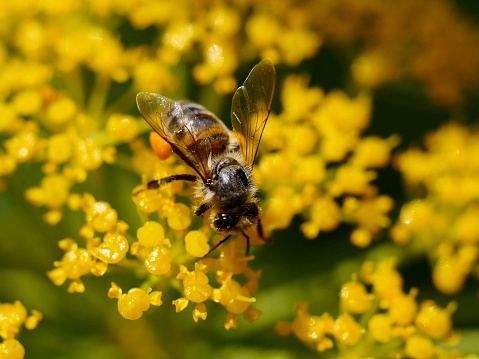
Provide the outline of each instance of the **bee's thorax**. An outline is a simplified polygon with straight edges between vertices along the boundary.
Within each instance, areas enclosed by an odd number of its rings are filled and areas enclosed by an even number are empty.
[[[213,187],[211,188],[215,193],[218,207],[226,210],[240,206],[245,203],[254,191],[254,187],[252,183],[251,172],[248,168],[241,165],[235,158],[229,157],[224,157],[216,163],[212,170]]]

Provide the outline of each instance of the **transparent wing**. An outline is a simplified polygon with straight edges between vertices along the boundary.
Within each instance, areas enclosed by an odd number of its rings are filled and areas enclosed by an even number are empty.
[[[237,89],[232,100],[231,118],[233,130],[243,136],[244,141],[238,138],[241,150],[245,158],[247,165],[252,166],[254,162],[265,126],[270,113],[274,94],[276,79],[276,74],[274,66],[270,60],[264,59],[253,68],[242,86]]]
[[[158,94],[145,92],[139,92],[136,98],[137,106],[141,114],[148,124],[166,141],[171,145],[175,153],[191,167],[197,172],[204,182],[209,178],[210,174],[208,163],[208,157],[211,152],[210,144],[206,135],[206,140],[201,141],[201,148],[198,148],[198,138],[196,138],[191,128],[197,119],[197,115],[180,103]]]

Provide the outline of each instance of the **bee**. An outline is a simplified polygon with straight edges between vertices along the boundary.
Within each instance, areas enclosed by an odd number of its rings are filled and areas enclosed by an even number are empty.
[[[246,239],[246,253],[249,253],[249,238],[245,231],[252,226],[256,226],[260,237],[264,238],[261,223],[261,210],[256,196],[257,188],[252,177],[253,167],[262,135],[270,113],[275,89],[276,77],[275,68],[271,61],[265,59],[254,66],[244,82],[236,91],[232,99],[231,122],[234,131],[230,131],[224,123],[212,113],[199,104],[185,101],[175,101],[155,93],[141,92],[137,94],[136,100],[139,111],[149,125],[167,142],[171,145],[172,149],[196,174],[178,174],[148,182],[147,189],[154,189],[174,181],[180,180],[194,182],[195,197],[200,203],[194,212],[196,216],[202,216],[209,210],[209,219],[212,229],[227,235],[211,249],[208,254],[230,238],[232,234],[242,234]]]

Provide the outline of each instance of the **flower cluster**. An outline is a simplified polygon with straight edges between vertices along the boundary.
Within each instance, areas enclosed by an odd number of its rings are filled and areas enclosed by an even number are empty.
[[[163,224],[150,220],[138,229],[137,237],[138,241],[132,244],[130,253],[136,256],[150,274],[156,275],[155,282],[163,277],[174,277],[181,282],[183,296],[173,301],[177,312],[184,310],[190,302],[196,303],[193,313],[193,320],[206,319],[207,313],[205,302],[209,300],[218,303],[227,309],[228,314],[224,326],[229,329],[237,326],[237,314],[243,314],[249,321],[259,318],[259,312],[250,306],[256,299],[250,295],[257,290],[260,272],[252,270],[247,264],[255,257],[245,255],[242,248],[237,249],[238,241],[232,241],[231,245],[223,246],[218,249],[220,253],[218,258],[205,258],[194,263],[194,270],[189,270],[185,264],[193,263],[194,259],[203,257],[210,251],[209,239],[212,235],[210,229],[207,225],[191,228],[194,224],[190,207],[176,201],[176,195],[191,193],[190,189],[184,189],[182,183],[176,183],[154,191],[141,186],[134,190],[134,199],[139,209],[147,217],[155,213]],[[149,170],[145,169],[146,179],[149,172],[155,179],[170,174],[170,170],[177,167],[175,160],[158,161],[150,150],[140,146],[136,149],[143,154],[141,164],[145,166],[145,151],[150,153],[151,163]],[[215,289],[210,282],[212,276],[219,285]],[[183,257],[183,264],[177,261]]]
[[[260,159],[255,175],[261,189],[266,195],[264,221],[265,232],[287,228],[295,215],[302,214],[308,219],[300,226],[305,237],[313,239],[321,232],[334,230],[343,222],[356,226],[351,235],[351,242],[360,247],[366,247],[381,230],[389,225],[387,214],[393,206],[393,200],[385,195],[380,195],[377,188],[372,184],[377,175],[375,170],[388,165],[390,158],[390,151],[399,142],[396,136],[384,140],[376,136],[362,136],[362,132],[369,125],[371,106],[371,99],[366,95],[359,95],[355,98],[351,98],[340,92],[325,93],[317,87],[308,87],[306,77],[291,76],[285,79],[281,95],[283,111],[278,115],[272,114],[262,140],[267,151]]]
[[[351,281],[342,285],[339,295],[340,299],[340,314],[335,318],[327,313],[318,316],[309,314],[305,303],[298,305],[293,323],[279,323],[275,330],[281,335],[294,334],[297,338],[321,352],[334,349],[340,357],[373,357],[381,352],[381,357],[406,357],[416,359],[427,359],[447,356],[439,344],[454,340],[455,335],[452,331],[451,315],[456,307],[453,302],[444,309],[431,300],[425,300],[418,304],[415,298],[419,291],[413,288],[407,294],[403,290],[403,279],[395,267],[395,261],[391,259],[380,262],[376,265],[366,261],[361,269],[362,282],[355,275]]]
[[[192,69],[192,75],[201,85],[213,82],[218,92],[230,92],[237,86],[233,75],[238,66],[237,51],[241,48],[245,58],[252,58],[263,51],[278,61],[294,64],[315,54],[320,43],[310,21],[294,21],[285,7],[276,9],[278,14],[271,16],[269,5],[244,18],[239,15],[249,13],[252,5],[244,8],[236,4],[198,8],[193,18],[184,9],[193,9],[195,2],[185,1],[172,7],[165,2],[144,1],[140,3],[109,1],[82,3],[74,0],[54,1],[47,5],[25,0],[21,5],[6,4],[1,7],[5,18],[0,36],[3,41],[1,49],[0,91],[3,100],[0,106],[0,132],[7,137],[0,150],[0,179],[13,174],[19,165],[30,162],[41,163],[42,179],[24,193],[27,199],[33,205],[47,208],[43,219],[52,226],[62,221],[66,209],[83,213],[84,223],[76,235],[60,240],[59,246],[65,253],[47,275],[57,286],[69,281],[68,292],[83,292],[85,288],[82,278],[87,275],[103,276],[111,265],[126,266],[133,257],[137,266],[144,266],[146,276],[173,276],[183,283],[185,296],[175,302],[177,310],[183,310],[187,301],[197,302],[194,318],[206,318],[205,300],[210,299],[227,307],[229,313],[227,327],[235,327],[236,314],[243,313],[250,319],[258,317],[250,307],[259,275],[246,266],[251,259],[230,249],[218,259],[195,265],[192,259],[204,256],[209,250],[210,229],[193,222],[190,207],[175,197],[191,195],[181,184],[173,184],[157,191],[134,190],[134,197],[145,223],[138,231],[137,242],[129,232],[129,225],[118,217],[117,211],[103,198],[97,199],[90,193],[77,192],[80,185],[88,181],[90,174],[106,164],[120,163],[146,178],[159,178],[179,168],[173,158],[160,163],[137,137],[147,126],[124,111],[134,104],[134,93],[139,90],[160,92],[175,90],[179,79],[172,69],[177,66],[182,56],[192,51],[193,43],[201,49],[203,60]],[[110,14],[120,15],[133,32],[153,26],[160,42],[156,48],[147,48],[140,44],[126,44],[121,38],[124,34],[107,19]],[[260,28],[266,23],[276,26],[277,30],[287,34],[284,38],[273,37],[259,41]],[[206,298],[187,294],[196,284],[191,278],[206,278]],[[132,85],[116,102],[108,98],[109,91],[121,84]],[[127,142],[133,155],[128,161],[116,148]],[[206,272],[213,272],[220,288],[210,288]],[[241,44],[233,40],[243,28],[247,28],[247,37]],[[126,298],[115,284],[109,296],[116,298]],[[251,38],[258,39],[251,50],[245,47]],[[157,215],[161,223],[147,220],[153,212]],[[234,277],[243,274],[246,279],[238,281]],[[173,240],[173,249],[170,244],[165,234]],[[177,249],[177,243],[182,243],[184,249]]]
[[[450,123],[428,135],[425,141],[425,150],[414,148],[402,153],[397,159],[397,167],[402,174],[410,191],[410,196],[414,199],[402,206],[398,221],[391,229],[391,237],[397,243],[403,245],[407,244],[416,253],[426,253],[434,264],[433,275],[433,282],[437,289],[446,294],[454,294],[461,291],[469,274],[478,274],[479,264],[479,227],[477,219],[479,214],[479,166],[476,159],[479,154],[479,133],[476,129],[466,127],[456,123]]]
[[[177,89],[179,81],[173,70],[183,55],[192,52],[195,45],[201,49],[203,60],[192,71],[193,77],[201,84],[213,82],[218,92],[232,92],[237,86],[233,76],[238,64],[237,52],[244,58],[251,59],[261,53],[277,62],[296,64],[304,58],[314,56],[320,43],[310,17],[300,18],[299,14],[307,14],[310,3],[292,15],[287,7],[278,7],[268,4],[243,19],[242,14],[248,14],[253,6],[237,4],[196,7],[196,2],[185,0],[180,5],[161,1],[126,2],[106,1],[85,3],[74,0],[61,1],[55,0],[46,5],[38,4],[34,1],[25,1],[20,5],[4,4],[1,9],[5,19],[0,33],[1,47],[0,93],[5,100],[0,107],[0,132],[10,136],[0,153],[0,178],[11,174],[19,164],[35,160],[43,161],[44,181],[28,194],[29,200],[36,205],[46,206],[49,210],[45,218],[51,225],[59,222],[68,191],[74,183],[83,182],[89,172],[114,161],[115,148],[110,146],[135,139],[139,127],[133,118],[118,111],[133,103],[133,94],[138,91],[164,92]],[[155,48],[148,49],[140,45],[126,45],[120,38],[121,34],[106,18],[113,14],[123,16],[126,23],[137,31],[153,25],[158,29],[159,45]],[[127,81],[132,81],[131,90],[113,104],[108,102],[109,89]],[[86,82],[81,74],[86,69],[94,74],[93,84]],[[238,43],[239,34],[242,28],[247,28],[246,38]],[[51,186],[61,188],[58,194],[50,195]],[[266,26],[273,31],[270,37],[262,29]]]
[[[61,260],[54,263],[56,268],[47,273],[49,277],[56,285],[62,285],[67,279],[72,280],[67,291],[72,292],[83,292],[85,288],[81,280],[82,276],[89,274],[100,276],[105,273],[109,264],[116,264],[124,260],[129,248],[129,244],[125,235],[128,228],[126,223],[118,219],[117,212],[105,201],[96,201],[92,195],[86,194],[82,196],[70,195],[69,204],[72,209],[83,210],[85,217],[85,225],[79,230],[79,234],[83,237],[86,244],[85,248],[80,247],[77,242],[70,238],[66,238],[60,241],[58,246],[66,252]]]
[[[338,12],[338,3],[334,1],[326,3],[320,14],[320,32],[334,40],[348,43],[353,40],[360,39],[364,41],[364,45],[354,59],[352,69],[352,74],[357,82],[363,86],[373,88],[392,82],[408,81],[412,78],[420,81],[430,98],[443,104],[453,106],[464,102],[464,89],[473,89],[478,86],[479,72],[479,33],[476,26],[459,13],[454,7],[454,2],[443,0],[432,2],[411,0],[392,2],[378,2],[346,0],[341,2],[342,8]],[[444,35],[446,27],[449,31]]]
[[[0,358],[17,359],[23,359],[25,352],[25,350],[22,344],[15,338],[19,333],[22,326],[23,326],[29,330],[35,329],[42,318],[42,314],[34,309],[29,316],[27,310],[21,302],[17,301],[13,303],[0,303],[0,337],[2,341],[0,344]]]
[[[193,219],[190,207],[178,201],[180,196],[192,196],[191,189],[186,187],[180,182],[173,182],[167,186],[163,186],[158,189],[150,190],[142,184],[133,190],[133,198],[139,210],[147,220],[137,233],[137,241],[131,245],[130,253],[138,258],[149,274],[155,275],[155,281],[170,277],[175,278],[181,282],[183,296],[173,301],[177,312],[184,310],[190,302],[196,303],[193,313],[193,320],[206,319],[207,312],[205,303],[208,299],[225,307],[228,313],[225,325],[227,329],[236,327],[237,314],[242,314],[251,321],[257,319],[260,313],[249,305],[256,300],[250,295],[257,290],[260,273],[251,269],[247,264],[254,258],[245,255],[242,248],[237,249],[237,240],[232,245],[219,248],[219,258],[207,258],[194,262],[194,258],[200,258],[206,255],[210,249],[209,239],[212,235],[211,230],[207,224],[199,223]],[[146,181],[162,178],[177,173],[187,173],[193,171],[183,164],[177,165],[177,158],[166,156],[161,162],[155,154],[162,156],[164,143],[153,134],[150,138],[154,152],[145,146],[144,141],[138,141],[132,145],[135,154],[133,162]],[[220,287],[214,288],[210,283],[210,277],[214,277]],[[147,219],[153,215],[157,216],[160,222]],[[193,270],[188,270],[187,263],[194,264]]]
[[[138,241],[132,245],[130,253],[138,257],[138,264],[150,275],[149,282],[155,283],[165,278],[173,278],[178,280],[176,287],[180,288],[184,296],[177,299],[172,302],[178,312],[183,311],[191,301],[196,304],[192,313],[194,321],[205,320],[207,315],[206,301],[210,300],[224,306],[228,313],[224,324],[226,329],[235,328],[237,324],[237,314],[243,314],[248,320],[256,320],[260,313],[250,305],[256,300],[250,295],[257,290],[260,272],[256,272],[248,267],[248,262],[254,257],[248,257],[234,245],[221,249],[220,258],[208,258],[195,262],[193,271],[189,271],[185,265],[174,263],[172,251],[179,257],[189,257],[189,263],[195,257],[201,257],[209,251],[208,238],[201,230],[190,230],[184,236],[184,242],[179,239],[186,230],[169,230],[169,234],[176,237],[177,244],[172,248],[169,239],[165,238],[165,229],[161,224],[155,221],[147,221],[138,231],[137,237]],[[121,315],[127,319],[138,319],[149,308],[150,304],[158,306],[162,304],[161,297],[162,293],[157,291],[151,293],[151,287],[146,290],[139,288],[132,288],[124,295],[116,283],[113,283],[108,296],[118,299],[118,308]],[[209,273],[213,273],[219,287],[213,287],[210,283]],[[175,214],[172,221],[183,222]],[[243,284],[235,278],[242,277],[241,282],[247,281]]]

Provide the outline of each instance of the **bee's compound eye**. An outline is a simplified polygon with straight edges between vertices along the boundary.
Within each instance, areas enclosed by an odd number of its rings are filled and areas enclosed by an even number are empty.
[[[217,214],[214,219],[213,224],[216,230],[219,231],[229,231],[236,225],[238,221],[237,217],[230,214]]]

